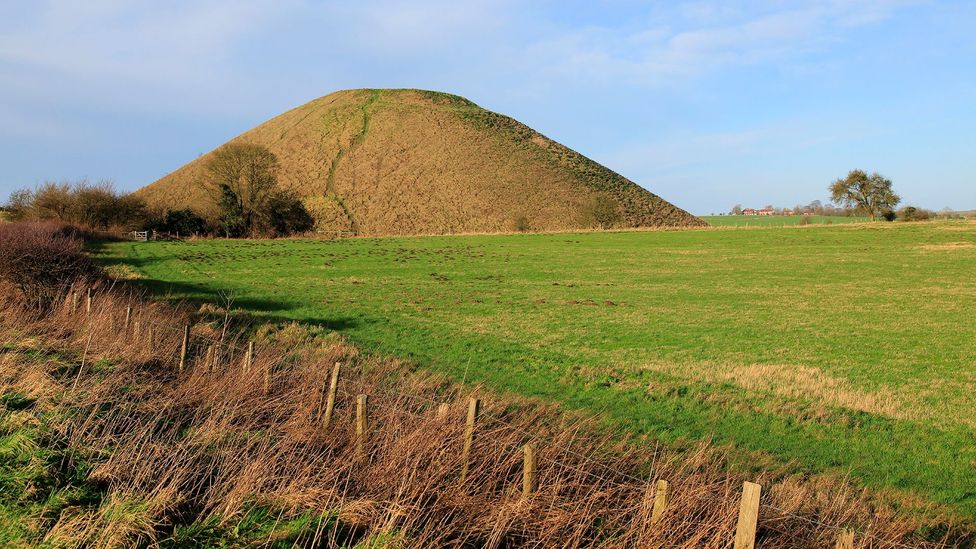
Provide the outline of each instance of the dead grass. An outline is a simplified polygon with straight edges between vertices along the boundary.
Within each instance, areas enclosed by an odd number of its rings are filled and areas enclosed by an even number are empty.
[[[800,398],[898,419],[921,419],[920,414],[924,407],[906,405],[895,390],[884,388],[871,392],[857,388],[845,379],[832,376],[820,369],[793,364],[731,364],[719,365],[708,363],[690,364],[651,363],[643,365],[645,369],[662,372],[699,381],[716,382],[730,382],[742,388],[763,393],[771,393],[790,398]]]
[[[958,242],[948,242],[944,243],[923,245],[919,247],[920,250],[927,251],[949,251],[974,248],[976,245],[972,242],[960,241]]]
[[[176,371],[182,327],[193,315],[118,292],[100,291],[92,314],[70,311],[70,299],[47,318],[22,312],[7,295],[0,329],[8,351],[0,357],[0,391],[26,393],[37,399],[36,412],[55,418],[72,447],[94,450],[103,455],[92,474],[108,491],[100,506],[67,509],[48,532],[46,541],[56,545],[106,547],[153,545],[171,533],[175,524],[195,524],[210,518],[230,528],[256,507],[274,508],[283,517],[305,514],[316,518],[292,542],[299,546],[335,546],[383,539],[402,547],[466,546],[509,547],[726,547],[733,535],[742,476],[731,473],[723,451],[704,444],[678,454],[648,439],[630,440],[551,406],[459,388],[441,379],[414,372],[398,361],[363,354],[339,340],[314,339],[301,324],[256,330],[257,356],[251,368],[244,371],[241,333],[211,319],[223,312],[215,309],[194,328],[191,360],[185,372]],[[847,483],[818,478],[780,477],[773,471],[750,478],[765,486],[758,534],[762,548],[832,546],[836,527],[857,526],[859,547],[925,546],[912,534],[925,526],[957,534],[949,525],[931,517],[928,525],[876,502],[870,493]],[[466,398],[476,395],[484,401],[467,482],[458,480]],[[323,390],[330,365],[344,364],[335,424],[328,431],[321,426]],[[520,492],[521,446],[532,442],[540,450],[539,491],[526,500]],[[352,417],[356,394],[368,394],[370,430],[362,455],[356,451]],[[732,375],[742,383],[757,383],[768,374],[798,386],[824,381],[811,372],[791,377],[785,370],[750,370]],[[671,481],[672,500],[658,524],[649,522],[656,479]],[[126,306],[134,307],[129,330],[123,322]],[[441,402],[450,405],[446,417],[434,413]],[[147,338],[150,329],[158,337],[152,346]],[[930,545],[947,545],[948,534]],[[20,351],[42,348],[48,355]]]

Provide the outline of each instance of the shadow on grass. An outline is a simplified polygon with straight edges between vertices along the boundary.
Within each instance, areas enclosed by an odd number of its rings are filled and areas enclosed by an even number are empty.
[[[285,299],[267,299],[237,295],[232,289],[213,287],[209,281],[195,282],[176,282],[144,277],[119,281],[139,294],[147,295],[173,303],[186,305],[197,308],[205,304],[223,306],[230,302],[233,308],[252,313],[262,321],[278,324],[293,322],[340,332],[354,328],[362,325],[362,319],[350,317],[329,317],[297,318],[283,313],[299,309],[302,305]],[[106,253],[105,242],[91,241],[86,244],[89,251],[103,268],[122,266],[132,268],[141,273],[146,272],[146,267],[156,263],[166,263],[173,259],[167,255],[148,257],[118,257]]]

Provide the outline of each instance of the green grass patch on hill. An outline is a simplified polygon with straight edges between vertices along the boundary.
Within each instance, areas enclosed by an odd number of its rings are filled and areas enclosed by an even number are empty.
[[[812,215],[806,216],[796,215],[792,216],[776,215],[772,216],[738,215],[724,215],[720,216],[698,216],[713,227],[782,227],[809,224],[814,225],[861,223],[870,221],[868,217],[852,216],[830,216]]]
[[[124,263],[145,277],[140,282],[175,299],[215,300],[226,291],[234,294],[236,303],[270,319],[295,320],[336,328],[356,343],[474,383],[543,398],[602,414],[609,421],[674,442],[703,439],[734,444],[755,468],[783,465],[798,471],[846,473],[870,486],[946,504],[968,514],[976,513],[976,413],[971,405],[976,379],[976,223],[958,223],[878,224],[740,231],[735,230],[271,241],[230,240],[107,244],[98,252],[104,263]]]

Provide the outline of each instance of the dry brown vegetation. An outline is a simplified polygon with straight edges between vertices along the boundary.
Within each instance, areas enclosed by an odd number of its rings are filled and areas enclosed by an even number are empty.
[[[703,222],[607,168],[505,116],[487,111],[458,96],[415,90],[351,90],[332,93],[280,115],[233,139],[231,143],[252,143],[267,147],[281,161],[280,184],[302,196],[317,222],[317,231],[324,235],[377,235],[566,230],[601,227],[706,226]],[[164,207],[192,207],[207,212],[213,204],[201,187],[209,154],[201,157],[138,192],[151,204]]]
[[[722,450],[702,445],[691,451],[673,452],[646,439],[630,440],[591,421],[541,404],[469,390],[415,371],[395,360],[365,355],[333,336],[315,337],[299,325],[250,329],[258,349],[251,369],[244,371],[242,322],[231,331],[223,311],[190,312],[135,298],[131,293],[103,288],[96,292],[91,314],[82,306],[74,310],[69,296],[46,317],[23,308],[10,290],[3,293],[0,392],[37,399],[33,409],[3,423],[5,427],[47,416],[70,447],[93,457],[92,477],[106,492],[99,504],[69,507],[58,516],[38,521],[46,542],[57,545],[105,547],[189,543],[186,526],[210,524],[209,535],[222,536],[256,508],[271,509],[282,524],[299,515],[310,519],[298,532],[272,528],[261,538],[237,542],[262,545],[279,542],[301,546],[378,545],[410,547],[458,546],[631,547],[725,547],[733,537],[743,476],[732,473]],[[750,479],[764,485],[758,535],[762,547],[832,547],[839,527],[856,527],[858,547],[946,546],[952,538],[931,533],[954,531],[939,519],[908,518],[875,501],[871,494],[834,479],[785,477],[772,471]],[[468,480],[459,483],[465,402],[472,395],[486,402],[477,430]],[[343,363],[336,420],[328,430],[321,425],[323,391],[331,364]],[[520,490],[522,444],[533,443],[540,451],[538,492],[524,500]],[[353,417],[356,394],[368,394],[370,431],[363,455],[355,451]],[[671,481],[671,501],[657,524],[650,520],[656,480]],[[186,370],[177,371],[183,325],[195,322]],[[450,405],[444,418],[435,412],[442,402]],[[927,523],[928,543],[915,537]],[[126,329],[126,307],[134,311]]]

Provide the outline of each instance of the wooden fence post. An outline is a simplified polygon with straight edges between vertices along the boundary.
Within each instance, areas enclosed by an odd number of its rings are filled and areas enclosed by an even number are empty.
[[[128,305],[126,308],[124,324],[124,329],[127,336],[130,327],[132,307]]]
[[[221,343],[218,339],[213,345],[213,353],[210,364],[208,364],[209,371],[216,372],[219,360],[220,353],[221,347]]]
[[[190,325],[185,325],[184,327],[179,360],[178,371],[183,372],[185,368],[187,355],[188,351],[190,332]]]
[[[656,523],[662,516],[669,502],[669,485],[668,481],[661,479],[656,484],[654,501],[652,510],[651,523]]]
[[[71,313],[73,314],[77,312],[79,304],[79,295],[77,291],[73,291],[71,297]]]
[[[245,355],[244,366],[243,368],[244,372],[249,372],[253,364],[254,350],[254,341],[249,341]]]
[[[133,322],[133,335],[134,339],[138,341],[139,336],[140,338],[141,332],[141,326],[140,321],[137,320]]]
[[[86,305],[86,314],[90,315],[92,312],[93,300],[92,289],[88,288],[87,292]]]
[[[530,443],[523,446],[523,469],[522,500],[528,499],[537,489],[537,457],[536,450]]]
[[[331,424],[334,412],[337,391],[337,387],[340,373],[341,364],[337,361],[334,365],[328,390],[322,424],[324,429],[329,429]]]
[[[465,482],[469,471],[470,459],[470,455],[473,444],[473,435],[475,427],[480,411],[481,403],[480,399],[472,398],[469,401],[462,455],[462,469],[460,479],[461,484]]]
[[[359,456],[363,456],[365,452],[365,445],[368,427],[367,409],[368,397],[365,393],[357,396],[356,421],[356,451]]]
[[[149,352],[154,352],[155,348],[155,330],[153,325],[150,325],[148,329],[148,348]]]
[[[854,549],[854,530],[846,528],[838,532],[837,541],[836,539],[835,549]]]
[[[755,540],[757,527],[761,490],[761,486],[757,484],[749,482],[744,482],[734,544],[734,549],[753,549],[755,545]]]
[[[213,359],[214,353],[214,345],[211,343],[207,348],[207,349],[204,361],[204,369],[209,372],[210,370],[210,365]]]

